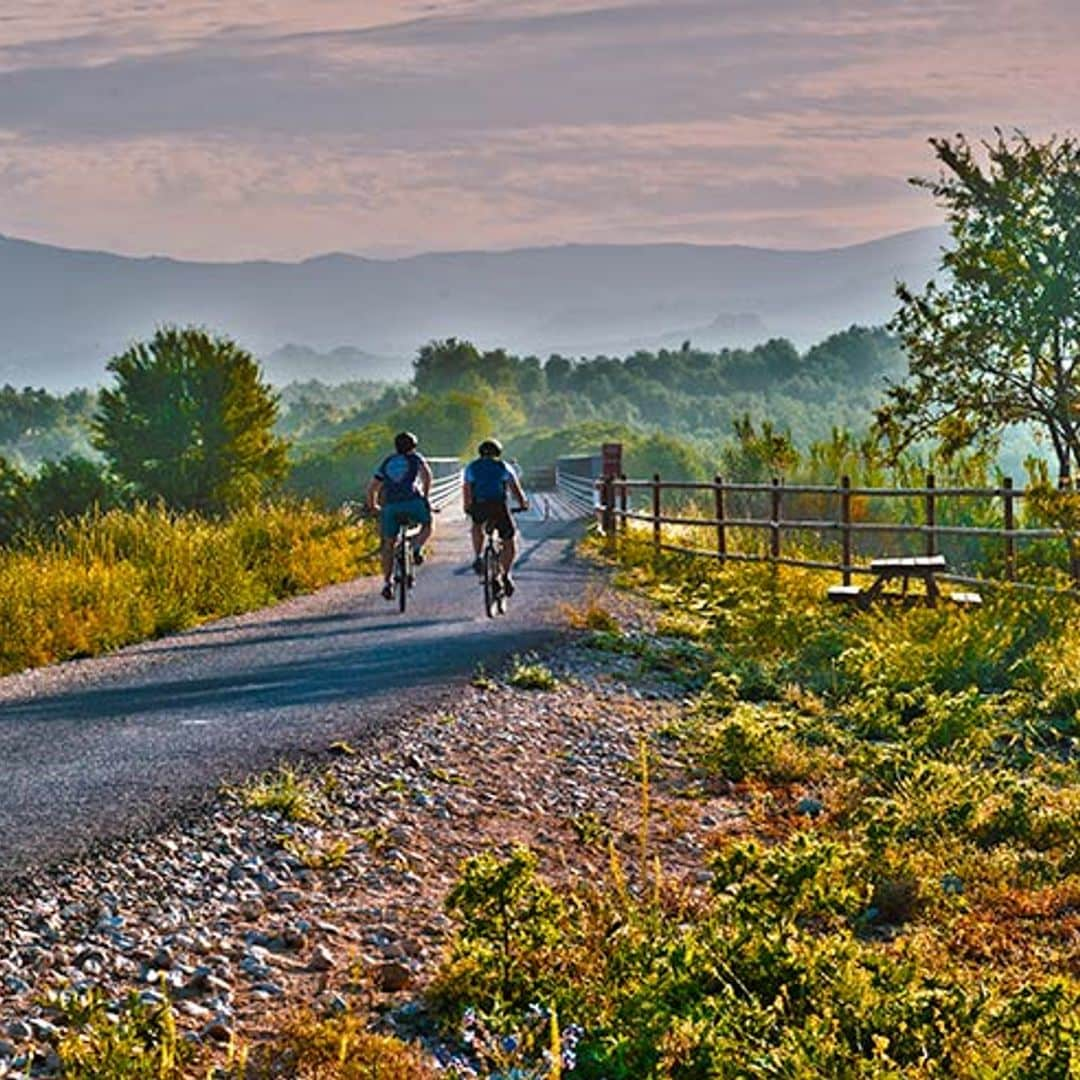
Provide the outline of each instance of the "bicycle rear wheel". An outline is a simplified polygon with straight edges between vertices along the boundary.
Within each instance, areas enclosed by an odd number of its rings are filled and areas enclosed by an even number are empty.
[[[408,549],[408,542],[403,530],[399,538],[396,553],[396,587],[398,599],[399,612],[403,614],[406,610],[409,587],[409,578],[411,571]]]
[[[483,560],[483,584],[485,612],[489,618],[493,618],[497,612],[497,606],[499,598],[497,576],[498,559],[492,544],[488,543],[484,549]]]

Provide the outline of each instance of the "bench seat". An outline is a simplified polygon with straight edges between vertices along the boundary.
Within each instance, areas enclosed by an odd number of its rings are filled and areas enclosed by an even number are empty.
[[[955,604],[962,606],[970,606],[974,607],[982,605],[983,599],[980,594],[973,592],[953,592],[948,595],[948,599]]]
[[[828,599],[835,602],[850,602],[857,601],[863,592],[860,586],[852,585],[835,585],[829,587],[827,591]]]
[[[943,570],[948,566],[944,555],[926,556],[889,557],[872,559],[870,563],[870,569],[879,572],[909,572]]]

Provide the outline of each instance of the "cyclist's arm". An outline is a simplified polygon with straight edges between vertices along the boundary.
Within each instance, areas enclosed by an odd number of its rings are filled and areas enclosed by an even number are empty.
[[[421,482],[422,493],[425,499],[429,499],[433,478],[433,474],[430,466],[426,460],[422,460],[420,466],[419,474]]]
[[[366,494],[366,502],[369,509],[373,511],[378,510],[383,483],[378,477],[373,477],[368,486]]]
[[[467,515],[471,509],[473,501],[473,486],[471,482],[467,480],[463,482],[463,509]]]
[[[509,475],[507,482],[513,495],[522,509],[528,509],[528,501],[525,495],[518,479],[513,470],[508,470]]]

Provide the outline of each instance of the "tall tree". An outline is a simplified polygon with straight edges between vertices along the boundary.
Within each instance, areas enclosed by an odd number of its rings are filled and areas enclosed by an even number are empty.
[[[8,543],[29,526],[31,519],[30,496],[30,481],[22,471],[0,456],[0,545]]]
[[[1008,138],[999,131],[995,140],[974,148],[964,137],[931,140],[942,167],[939,179],[912,182],[931,191],[946,210],[952,244],[942,255],[943,284],[930,283],[922,294],[899,285],[901,307],[892,324],[910,355],[908,379],[889,388],[886,405],[877,414],[879,429],[898,447],[922,438],[936,438],[946,453],[977,443],[994,443],[1007,425],[1028,424],[1049,441],[1056,459],[1060,486],[1069,489],[1080,466],[1080,143],[1074,138],[1052,138],[1040,144],[1021,134]]]
[[[96,446],[106,455],[115,473],[145,498],[162,498],[169,506],[217,513],[257,499],[286,473],[286,444],[271,432],[277,417],[277,398],[262,378],[257,360],[231,340],[196,328],[162,327],[149,342],[138,343],[110,361],[107,368],[117,377],[114,385],[102,392],[95,422]]]

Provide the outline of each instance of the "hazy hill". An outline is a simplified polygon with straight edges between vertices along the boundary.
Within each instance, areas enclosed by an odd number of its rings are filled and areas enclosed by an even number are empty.
[[[212,264],[69,250],[0,237],[0,381],[60,388],[101,381],[105,359],[161,322],[199,323],[225,330],[265,356],[292,342],[322,353],[345,346],[349,378],[363,378],[369,372],[352,368],[356,349],[373,356],[371,374],[393,374],[395,359],[403,375],[417,346],[434,337],[465,336],[485,346],[504,345],[518,352],[613,353],[677,342],[686,336],[705,347],[742,344],[771,335],[789,336],[802,346],[852,322],[881,323],[893,309],[893,283],[898,277],[920,285],[931,275],[943,232],[919,230],[852,247],[814,252],[777,251],[735,246],[652,245],[636,246],[572,246],[491,253],[445,253],[382,261],[334,253],[295,264],[266,262]],[[309,372],[296,351],[287,358],[290,377],[339,377],[312,353]]]
[[[271,352],[262,354],[263,367],[269,380],[280,386],[292,383],[302,383],[314,377],[326,384],[335,385],[364,380],[394,381],[401,379],[406,372],[401,358],[381,357],[356,348],[342,346],[322,353],[307,346],[288,344]]]

